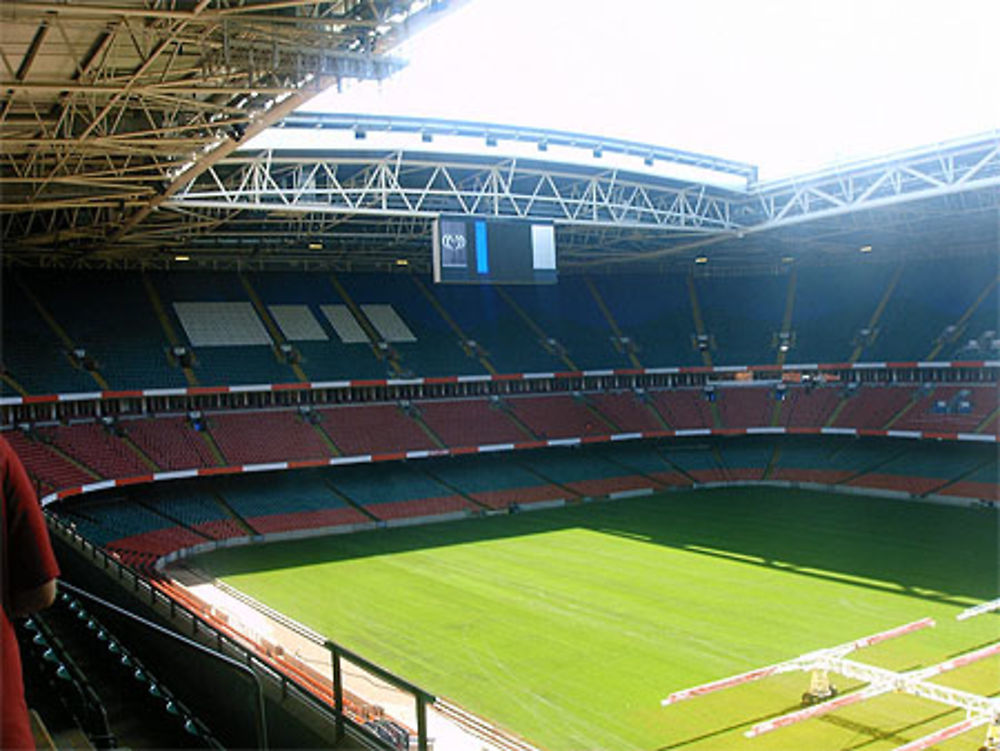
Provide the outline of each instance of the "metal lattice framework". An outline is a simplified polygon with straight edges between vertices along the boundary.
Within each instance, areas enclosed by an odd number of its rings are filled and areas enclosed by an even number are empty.
[[[560,137],[568,144],[570,135],[528,131],[405,119],[401,123],[385,118],[375,121],[389,131],[419,133],[426,146],[369,152],[353,147],[321,154],[270,150],[234,155],[208,170],[166,203],[170,220],[146,225],[145,241],[174,241],[163,247],[208,252],[208,247],[303,259],[333,257],[345,263],[390,264],[400,257],[417,266],[427,265],[430,219],[442,213],[552,220],[558,227],[562,263],[569,266],[692,256],[712,247],[732,256],[755,253],[754,235],[767,232],[773,256],[786,244],[822,243],[824,236],[905,230],[907,237],[949,236],[953,246],[959,234],[974,244],[996,243],[996,211],[1000,205],[1000,136],[992,135],[926,150],[915,151],[794,180],[749,185],[738,190],[630,170],[591,159],[592,164],[550,161],[543,155],[516,157],[491,154],[488,146],[475,154],[435,153],[425,144],[442,132],[495,141],[503,134],[516,141],[552,144]],[[346,115],[337,122],[365,135],[373,121]],[[683,154],[657,153],[653,161],[697,159]],[[650,155],[632,144],[617,150],[627,156]],[[589,151],[595,144],[580,135],[575,143]],[[722,163],[714,169],[736,173],[735,163]],[[294,127],[305,127],[310,118],[297,114]],[[699,166],[712,167],[707,156]]]
[[[5,0],[0,5],[0,230],[5,251],[16,253],[99,253],[111,246],[143,252],[132,234],[155,208],[210,165],[232,153],[240,142],[273,124],[318,93],[346,79],[383,79],[401,68],[404,62],[387,54],[412,31],[437,18],[438,1],[348,0],[128,0],[45,2],[34,0]]]
[[[820,675],[822,684],[826,684],[826,674],[832,672],[865,683],[865,687],[834,698],[835,692],[817,698],[819,702],[777,717],[756,723],[743,735],[752,738],[848,707],[891,692],[908,694],[965,711],[966,716],[963,720],[898,747],[895,751],[920,751],[931,748],[942,741],[986,725],[996,726],[1000,721],[1000,700],[936,683],[930,679],[1000,654],[1000,642],[995,642],[934,665],[904,672],[898,672],[848,659],[847,655],[859,649],[934,626],[934,619],[927,618],[834,647],[811,652],[790,660],[672,693],[660,703],[665,706],[789,672],[804,671]],[[996,607],[991,603],[984,606],[983,612]],[[996,747],[988,740],[990,751]]]
[[[428,159],[398,151],[376,156],[293,156],[268,151],[259,157],[234,157],[177,195],[171,205],[207,209],[264,209],[311,214],[329,214],[434,217],[441,213],[546,219],[565,224],[624,227],[705,233],[737,229],[731,217],[732,199],[727,196],[710,193],[706,185],[678,186],[645,182],[614,170],[592,173],[572,172],[559,165],[531,164],[512,159],[483,162],[452,161],[445,158]]]
[[[762,185],[757,197],[759,202],[757,230],[765,230],[775,226],[786,226],[797,221],[808,221],[841,215],[863,209],[873,209],[911,201],[940,197],[1000,186],[1000,133],[938,147],[913,151],[803,178],[778,181]]]
[[[0,4],[0,236],[6,262],[36,265],[164,265],[180,254],[206,264],[309,264],[378,268],[400,262],[427,269],[431,220],[440,213],[544,219],[555,223],[562,269],[642,262],[677,266],[705,253],[740,264],[771,264],[805,248],[818,258],[863,243],[902,247],[946,245],[950,251],[996,249],[1000,186],[1000,134],[994,133],[782,181],[759,183],[755,166],[692,152],[600,136],[490,124],[414,118],[296,112],[314,94],[346,79],[383,79],[403,65],[389,53],[410,34],[466,0],[6,0]],[[318,130],[347,137],[336,150],[238,150],[275,124],[292,140]],[[384,146],[383,137],[399,137],[401,143]]]

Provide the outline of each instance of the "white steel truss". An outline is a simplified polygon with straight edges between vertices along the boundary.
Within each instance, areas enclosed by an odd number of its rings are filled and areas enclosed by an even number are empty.
[[[680,151],[554,131],[410,118],[290,114],[309,92],[290,94],[268,111],[267,121],[288,115],[283,131],[290,133],[333,127],[354,132],[357,142],[333,151],[236,151],[243,132],[222,112],[213,132],[179,124],[131,133],[94,129],[85,145],[74,143],[73,160],[64,155],[58,137],[26,156],[15,157],[4,150],[21,148],[16,138],[0,150],[8,165],[0,180],[29,196],[8,216],[1,216],[4,248],[15,254],[56,257],[68,248],[83,247],[93,259],[145,263],[154,256],[189,250],[218,260],[229,248],[274,260],[298,262],[297,253],[310,245],[324,248],[310,257],[356,266],[390,264],[402,258],[415,269],[428,266],[431,220],[442,213],[547,220],[556,224],[561,265],[576,266],[692,258],[708,250],[750,255],[754,236],[784,229],[788,245],[824,244],[824,238],[894,226],[906,228],[911,236],[927,237],[919,222],[936,218],[954,223],[949,242],[989,243],[998,230],[980,220],[974,227],[965,218],[1000,211],[1000,132],[785,180],[726,188],[713,183],[644,171],[638,165],[673,163],[752,180],[757,173],[751,166]],[[365,148],[368,131],[420,137],[426,148]],[[489,148],[504,140],[537,145],[531,157],[500,156]],[[480,142],[479,147],[458,153],[426,146],[440,136]],[[115,117],[159,122],[141,109],[122,105]],[[601,149],[636,162],[636,169],[611,164]],[[578,150],[588,158],[569,162],[548,150]],[[186,143],[201,146],[201,159],[182,158]],[[786,234],[800,225],[806,234]],[[155,131],[162,144],[145,137]],[[353,236],[353,254],[344,239]]]
[[[1000,610],[1000,598],[985,602],[969,608],[963,611],[956,616],[956,620],[964,620],[984,614]]]
[[[473,163],[432,160],[398,151],[371,158],[287,157],[269,150],[256,158],[232,158],[180,192],[170,204],[189,208],[270,209],[285,212],[401,215],[434,217],[442,213],[533,219],[542,218],[564,223],[711,232],[736,229],[731,216],[731,197],[711,194],[705,185],[674,186],[644,182],[611,169],[588,174],[571,172],[559,165],[540,166],[511,159]]]
[[[1000,699],[979,695],[933,682],[929,679],[1000,654],[1000,641],[928,667],[902,672],[898,672],[848,659],[847,655],[856,650],[936,625],[928,618],[834,647],[811,652],[790,660],[672,693],[660,703],[664,706],[792,671],[832,672],[866,683],[865,687],[833,698],[833,693],[806,707],[753,725],[744,735],[752,738],[892,692],[903,693],[964,710],[967,715],[963,721],[898,747],[895,751],[919,751],[978,727],[1000,725]],[[995,608],[993,603],[986,603],[981,613]]]
[[[903,203],[1000,186],[1000,132],[931,149],[917,150],[796,179],[761,184],[754,199],[754,231]]]
[[[846,228],[876,228],[890,221],[912,227],[918,215],[955,217],[966,211],[985,212],[1000,210],[1000,135],[991,135],[790,180],[754,185],[740,191],[603,166],[498,156],[487,153],[442,155],[403,149],[372,151],[360,149],[298,155],[287,151],[264,150],[256,154],[238,154],[222,160],[176,193],[163,208],[211,219],[211,223],[182,222],[182,235],[196,248],[210,230],[273,253],[331,239],[325,228],[374,231],[374,236],[359,243],[356,261],[378,259],[388,264],[405,249],[393,244],[380,257],[375,246],[406,217],[414,234],[409,262],[419,267],[427,251],[431,219],[443,213],[548,220],[557,224],[563,261],[591,263],[650,260],[737,242],[763,232],[805,225],[835,234]],[[160,232],[155,222],[134,232],[121,247],[145,245]],[[511,139],[544,139],[544,132],[511,132]],[[405,128],[427,127],[423,121],[405,122]]]

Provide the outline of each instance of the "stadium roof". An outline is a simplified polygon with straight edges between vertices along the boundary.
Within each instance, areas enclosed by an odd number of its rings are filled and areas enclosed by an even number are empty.
[[[386,78],[404,64],[390,53],[406,35],[437,18],[445,2],[382,0],[262,0],[149,3],[136,0],[46,2],[7,0],[0,5],[4,67],[0,105],[0,226],[5,262],[28,265],[166,267],[186,256],[192,265],[366,268],[429,268],[431,222],[441,213],[518,217],[555,223],[561,269],[632,268],[636,262],[663,267],[773,267],[795,262],[821,263],[872,248],[877,256],[997,251],[1000,204],[1000,132],[989,133],[786,180],[760,183],[754,165],[606,136],[481,123],[398,117],[311,114],[296,111],[317,92],[344,79]],[[267,140],[280,123],[282,140]]]
[[[3,247],[9,254],[29,251],[86,254],[113,246],[130,246],[132,233],[155,208],[205,168],[232,152],[240,142],[274,123],[317,94],[346,79],[383,79],[404,65],[389,52],[408,35],[440,17],[441,0],[99,0],[5,0],[0,5],[0,51],[4,69],[0,73],[0,212]],[[450,0],[449,7],[461,5],[465,0]]]

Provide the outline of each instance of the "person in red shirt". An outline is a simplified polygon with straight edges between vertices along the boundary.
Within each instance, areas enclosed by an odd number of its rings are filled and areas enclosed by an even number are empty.
[[[54,601],[59,570],[51,545],[39,502],[24,467],[6,440],[0,436],[0,523],[2,530],[0,537],[0,594],[2,598],[2,632],[0,642],[0,749],[35,749],[25,700],[20,656],[12,622],[13,618],[25,616],[49,606]]]

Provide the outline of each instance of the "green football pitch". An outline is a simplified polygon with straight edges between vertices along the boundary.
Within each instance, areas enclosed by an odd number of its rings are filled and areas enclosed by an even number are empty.
[[[900,671],[932,664],[1000,638],[1000,615],[991,614],[958,623],[953,617],[965,607],[998,596],[998,517],[996,511],[801,491],[754,488],[687,492],[223,551],[201,559],[199,565],[243,591],[434,693],[441,695],[551,751],[593,750],[729,749],[890,749],[964,718],[963,712],[903,694],[889,694],[752,740],[741,735],[751,724],[796,708],[810,676],[797,671],[664,708],[659,701],[673,691],[790,658],[931,615],[938,626],[855,652],[851,658]],[[944,684],[990,695],[1000,692],[1000,659],[992,658],[935,679]],[[978,748],[984,731],[978,730],[939,748]],[[842,692],[858,684],[835,680]]]

